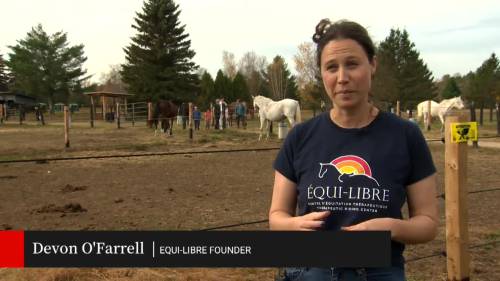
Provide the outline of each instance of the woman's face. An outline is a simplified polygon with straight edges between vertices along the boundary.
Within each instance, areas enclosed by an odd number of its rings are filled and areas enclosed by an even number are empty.
[[[360,106],[368,101],[368,97],[371,87],[371,78],[375,71],[376,67],[375,57],[371,63],[364,50],[360,44],[351,39],[341,39],[331,41],[325,46],[321,54],[321,73],[325,89],[333,104],[342,109],[352,109]]]

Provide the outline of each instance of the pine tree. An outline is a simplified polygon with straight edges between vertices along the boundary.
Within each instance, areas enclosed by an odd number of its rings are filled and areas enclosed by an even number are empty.
[[[216,98],[224,98],[226,102],[230,101],[232,98],[232,91],[231,82],[229,78],[225,76],[221,69],[217,73],[216,78],[214,84],[214,91]]]
[[[68,46],[67,34],[62,32],[49,35],[44,31],[42,25],[38,25],[31,30],[27,35],[25,39],[19,40],[17,45],[8,47],[13,51],[9,54],[10,60],[6,63],[15,78],[13,85],[14,90],[20,90],[26,94],[48,103],[51,108],[54,102],[62,102],[67,103],[70,94],[78,90],[82,82],[90,77],[84,77],[86,71],[82,67],[87,58],[84,56],[83,45]]]
[[[271,64],[268,65],[267,70],[264,76],[266,80],[267,85],[271,94],[271,98],[275,100],[281,100],[287,98],[298,99],[297,90],[297,84],[294,76],[290,72],[287,65],[284,60],[281,56],[276,56]]]
[[[387,77],[394,77],[395,81],[390,81],[394,78],[389,78],[385,81],[380,79],[379,83],[383,84],[387,82],[388,85],[394,85],[397,90],[388,97],[389,101],[399,100],[404,108],[413,109],[420,102],[424,100],[431,99],[436,96],[432,74],[428,69],[426,64],[419,58],[420,54],[415,48],[415,44],[409,40],[409,35],[406,30],[392,29],[389,36],[380,44],[376,56],[381,58],[380,64],[384,65],[380,67],[386,71]]]
[[[200,105],[202,109],[207,109],[210,103],[215,101],[216,98],[214,86],[214,81],[210,74],[208,72],[204,72],[204,73],[201,78],[200,85],[200,95],[199,95],[196,103]]]
[[[455,79],[456,78],[450,77],[452,78],[449,78],[445,87],[443,90],[441,95],[443,99],[448,99],[456,97],[461,95],[461,92],[459,88]]]
[[[6,65],[1,54],[0,55],[0,92],[3,92],[8,91],[10,79],[8,74],[7,71]]]
[[[147,100],[168,99],[179,101],[192,101],[198,90],[198,77],[196,73],[197,65],[191,61],[196,53],[190,49],[191,43],[185,30],[185,26],[180,24],[179,17],[180,12],[179,7],[173,0],[146,0],[141,12],[137,14],[133,28],[137,30],[137,34],[132,39],[132,43],[125,50],[127,63],[123,65],[122,76],[124,81],[129,87],[129,92],[136,95],[137,100]]]
[[[250,103],[252,99],[249,93],[249,92],[245,77],[239,72],[237,72],[232,82],[232,89],[234,96],[235,99],[240,99],[240,101],[245,101],[248,103]]]
[[[471,75],[470,81],[469,88],[466,94],[467,99],[471,101],[471,108],[478,106],[480,109],[480,113],[479,124],[482,125],[483,123],[483,111],[485,106],[489,104],[494,104],[495,102],[496,91],[495,91],[498,79],[498,74],[500,71],[500,66],[499,61],[494,52],[488,59],[484,61],[482,65],[477,69],[475,73]]]

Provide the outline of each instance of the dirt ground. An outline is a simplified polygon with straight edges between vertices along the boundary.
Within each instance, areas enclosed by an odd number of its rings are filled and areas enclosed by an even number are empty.
[[[0,164],[0,188],[2,196],[0,203],[0,229],[47,230],[194,230],[266,219],[271,197],[273,177],[272,163],[278,150],[262,151],[197,154],[101,159]],[[44,127],[34,124],[23,125],[5,124],[0,126],[0,161],[4,160],[95,155],[103,155],[176,151],[196,151],[279,147],[281,142],[274,136],[270,141],[257,142],[257,124],[252,120],[247,130],[230,129],[223,132],[206,131],[196,132],[193,142],[187,139],[187,132],[176,127],[173,137],[156,136],[142,124],[135,127],[125,124],[125,128],[118,130],[111,124],[101,123],[91,130],[86,123],[75,123],[71,131],[71,148],[64,149],[60,123],[53,123]],[[243,280],[273,280],[276,268],[194,269],[157,269],[0,269],[0,280]],[[499,207],[500,191],[473,193],[468,196],[469,236],[471,246],[500,240],[500,214]],[[468,150],[468,191],[500,188],[500,180],[496,169],[500,163],[500,149],[482,147]],[[471,249],[471,280],[500,280],[500,252],[496,244]],[[439,256],[408,262],[406,266],[409,280],[446,280],[446,258]],[[406,247],[405,258],[410,259],[431,255],[445,250],[445,232],[444,201],[440,199],[441,223],[437,239],[427,244]],[[439,193],[443,193],[444,145],[433,141],[430,146],[439,174]],[[223,230],[268,230],[267,223],[258,223]]]

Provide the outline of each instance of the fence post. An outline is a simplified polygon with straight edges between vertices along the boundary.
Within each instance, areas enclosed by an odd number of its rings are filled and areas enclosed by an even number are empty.
[[[136,104],[132,103],[132,126],[135,126],[135,105]]]
[[[94,128],[95,111],[95,106],[93,97],[91,94],[90,99],[91,103],[90,108],[90,122],[91,128]]]
[[[120,129],[120,104],[118,101],[116,104],[116,114],[117,124],[117,128]]]
[[[151,128],[152,128],[152,103],[150,102],[149,101],[147,105],[148,111],[148,127]]]
[[[451,122],[465,122],[465,116],[447,116],[445,123],[445,190],[446,222],[446,240],[448,280],[469,280],[469,266],[468,237],[468,229],[467,196],[466,175],[467,165],[467,143],[451,143]]]
[[[190,101],[189,103],[189,118],[188,116],[189,124],[189,139],[192,140],[193,138],[193,122],[192,118],[193,110],[193,105]]]
[[[427,131],[430,131],[431,129],[431,117],[432,119],[431,110],[431,103],[430,99],[427,103],[426,123],[425,125],[427,129]]]
[[[4,119],[4,104],[0,104],[0,124],[2,124]]]
[[[69,113],[68,106],[65,105],[64,108],[64,123],[65,143],[65,147],[68,148],[70,147],[69,136]]]
[[[20,104],[19,107],[19,124],[22,125],[23,123],[23,114],[24,110],[23,105]]]

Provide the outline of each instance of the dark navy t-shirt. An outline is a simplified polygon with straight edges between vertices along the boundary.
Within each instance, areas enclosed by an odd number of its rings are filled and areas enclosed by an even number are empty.
[[[402,218],[401,210],[406,200],[406,187],[436,172],[429,149],[419,128],[414,124],[389,113],[380,112],[367,127],[348,129],[337,126],[330,118],[329,113],[325,112],[314,118],[293,128],[290,132],[276,158],[273,168],[297,184],[297,193],[298,215],[303,215],[311,212],[327,210],[331,212],[325,223],[324,230],[340,230],[340,227],[353,225],[374,218],[385,217]],[[403,266],[402,253],[405,247],[401,243],[392,242],[393,265]]]

